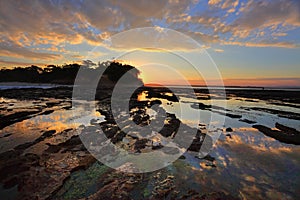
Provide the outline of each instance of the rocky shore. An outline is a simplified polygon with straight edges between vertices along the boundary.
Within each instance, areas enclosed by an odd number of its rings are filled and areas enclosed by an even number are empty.
[[[0,157],[0,178],[3,191],[13,191],[5,195],[9,198],[18,199],[57,199],[65,183],[70,179],[71,175],[78,171],[83,171],[96,163],[96,159],[87,151],[78,134],[89,132],[101,128],[104,132],[106,136],[112,143],[117,144],[130,152],[135,153],[164,150],[165,153],[172,153],[175,149],[162,148],[165,147],[159,141],[153,142],[151,138],[145,139],[137,135],[129,135],[120,130],[116,124],[113,117],[106,97],[110,97],[110,90],[97,95],[102,98],[98,103],[98,112],[105,116],[105,120],[99,123],[94,120],[90,120],[90,125],[80,126],[76,128],[67,128],[59,132],[55,129],[43,130],[39,130],[35,137],[26,142],[15,143],[12,147],[7,149],[3,148]],[[53,89],[21,89],[1,90],[0,94],[3,99],[1,105],[1,123],[0,128],[2,131],[1,138],[13,138],[15,133],[6,132],[5,128],[20,122],[40,116],[46,116],[57,111],[72,109],[71,100],[72,88],[62,87]],[[108,168],[109,172],[100,177],[99,183],[103,181],[103,187],[93,194],[86,196],[89,199],[132,199],[134,196],[130,193],[133,188],[149,179],[153,179],[154,175],[132,174],[122,173]],[[134,96],[131,106],[133,120],[137,125],[144,126],[150,123],[150,117],[146,113],[146,109],[156,104],[161,104],[161,101],[138,101]],[[150,199],[158,199],[176,195],[174,191],[173,178],[171,175],[162,180],[150,191],[145,195]],[[181,122],[172,114],[166,113],[165,124],[159,133],[164,138],[174,137]],[[205,135],[199,129],[197,135],[188,150],[198,152]],[[168,96],[164,96],[158,93],[159,98],[165,98],[171,101],[177,101],[172,97]],[[18,101],[25,101],[28,105],[18,105]],[[198,131],[186,126],[185,128],[193,132]],[[7,99],[16,99],[7,102]],[[155,96],[155,91],[150,95]],[[193,192],[192,196],[197,195]],[[220,195],[227,196],[222,193]],[[200,196],[203,194],[196,194]]]
[[[196,133],[187,136],[186,141],[193,141],[188,145],[187,152],[198,153],[205,138],[210,140],[205,124],[199,124],[198,128],[191,127],[183,123],[175,114],[167,112],[161,107],[162,101],[167,101],[169,105],[178,102],[179,98],[170,94],[168,90],[161,88],[142,88],[134,93],[129,104],[131,119],[137,126],[144,127],[153,122],[155,127],[163,127],[152,136],[136,134],[128,128],[121,130],[115,120],[110,105],[111,89],[98,91],[96,97],[97,105],[95,119],[90,119],[88,124],[82,125],[73,125],[69,123],[55,127],[51,127],[51,121],[42,128],[34,124],[29,124],[30,120],[36,119],[39,124],[38,117],[60,116],[60,112],[64,113],[72,111],[72,88],[65,87],[46,89],[20,89],[0,90],[1,103],[0,108],[0,139],[3,145],[0,150],[0,172],[1,194],[4,199],[239,199],[239,197],[217,189],[213,191],[204,193],[194,188],[182,190],[178,177],[174,176],[174,173],[165,168],[151,173],[124,173],[107,167],[94,158],[82,143],[79,135],[102,129],[106,137],[114,144],[133,154],[139,154],[147,152],[160,151],[165,154],[173,155],[178,153],[178,149],[165,146],[163,141],[176,137],[179,126],[189,133]],[[201,103],[193,103],[190,108],[212,112],[243,123],[249,124],[267,136],[284,143],[299,145],[299,131],[283,124],[277,123],[273,129],[246,118],[242,114],[238,114],[233,110]],[[255,107],[240,108],[245,109],[264,112],[285,118],[299,120],[299,114],[291,112]],[[239,97],[253,97],[266,100],[270,98],[277,100],[277,97],[264,97],[260,92],[248,93],[229,91],[227,95],[228,99]],[[209,155],[201,160],[205,168],[214,169],[219,167],[214,157]],[[287,102],[279,105],[292,107],[299,103],[299,99],[288,92]],[[85,180],[90,189],[82,188],[72,183],[80,177]],[[186,156],[182,155],[173,167],[173,171],[185,163]],[[23,123],[31,128],[26,132],[22,132],[23,128],[10,128]],[[147,111],[154,106],[158,114],[154,119]],[[231,133],[235,130],[228,127],[225,131],[227,138],[232,139]],[[138,95],[147,90],[148,99],[140,100]],[[197,99],[210,99],[209,95],[205,97],[205,91],[195,91],[202,94]],[[270,92],[270,95],[278,95],[278,92]],[[129,164],[121,167],[128,168],[133,167]],[[176,141],[179,143],[185,145],[184,141]],[[103,120],[99,120],[99,116],[103,116]],[[124,125],[128,122],[120,120]],[[88,181],[83,177],[89,177]],[[15,133],[10,130],[17,130]]]

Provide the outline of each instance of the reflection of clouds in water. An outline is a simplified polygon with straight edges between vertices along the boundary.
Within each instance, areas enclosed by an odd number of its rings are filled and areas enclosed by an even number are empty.
[[[195,163],[189,170],[193,170],[190,175],[191,180],[197,182],[205,192],[205,188],[215,188],[219,191],[223,191],[237,195],[243,199],[287,199],[292,197],[288,195],[293,194],[293,198],[297,197],[300,198],[300,194],[296,192],[295,188],[300,188],[300,173],[300,162],[299,158],[300,154],[300,147],[293,145],[289,145],[281,143],[269,137],[265,136],[256,130],[247,127],[243,127],[231,133],[232,139],[225,137],[218,141],[216,148],[209,154],[215,158],[216,169],[206,165],[206,161],[198,160],[198,167]],[[186,162],[190,163],[195,161],[190,161],[188,156]]]
[[[258,132],[258,130],[254,128],[250,127],[238,127],[240,128],[236,128],[235,130],[241,132],[251,131],[252,132]]]
[[[14,147],[18,145],[26,142],[30,142],[40,137],[43,132],[49,130],[56,130],[56,134],[66,129],[70,128],[74,128],[78,127],[78,124],[72,123],[67,123],[67,119],[71,116],[71,111],[59,110],[61,111],[56,111],[48,115],[39,115],[26,120],[21,121],[6,127],[4,129],[0,130],[0,134],[12,133],[12,135],[8,137],[0,138],[1,146],[0,150],[1,152]]]
[[[64,129],[72,127],[73,128],[78,127],[76,126],[80,125],[72,122],[69,122],[68,118],[72,117],[72,112],[70,111],[62,110],[58,110],[60,111],[56,111],[51,114],[47,115],[43,115],[37,116],[33,118],[26,120],[22,123],[24,123],[29,127],[35,127],[35,129],[45,130],[48,129],[53,129],[57,131],[58,132],[65,130]]]
[[[13,124],[4,128],[4,129],[0,130],[0,134],[12,133],[12,135],[8,137],[4,137],[0,139],[1,145],[0,152],[4,151],[11,148],[23,143],[32,141],[40,137],[43,132],[49,130],[55,130],[57,134],[61,132],[66,129],[79,127],[80,123],[73,122],[75,120],[71,120],[74,116],[73,110],[63,110],[59,107],[55,107],[55,109],[61,109],[47,115],[38,115],[28,119]],[[86,116],[87,121],[84,122],[89,123],[91,119],[98,119],[103,120],[104,117],[98,112],[94,112],[91,116]],[[86,114],[83,108],[76,113],[80,118]],[[25,109],[20,108],[22,109],[18,109],[18,112],[31,110],[33,110],[29,108]],[[32,101],[26,101],[26,105],[32,103]],[[67,104],[63,103],[59,106],[64,106]],[[18,104],[22,104],[22,102]]]
[[[246,197],[252,199],[251,194],[256,191],[260,194],[264,191],[259,192],[255,189],[260,188],[270,187],[265,185],[266,184],[275,186],[277,191],[283,191],[286,185],[286,184],[293,185],[298,184],[297,181],[300,177],[295,172],[300,170],[300,161],[295,161],[295,153],[299,158],[300,153],[299,148],[287,147],[281,147],[257,148],[256,146],[252,146],[248,144],[244,144],[241,140],[237,140],[229,144],[228,143],[223,145],[226,148],[228,155],[231,155],[231,161],[228,165],[228,169],[231,173],[233,178],[242,183],[244,182],[245,187],[242,187],[243,194],[248,196]],[[254,182],[252,183],[260,186],[250,186],[249,182]],[[294,179],[290,179],[291,175],[293,175]],[[240,173],[244,173],[242,177]]]
[[[295,188],[300,188],[300,177],[299,173],[300,169],[300,146],[283,144],[261,133],[257,130],[244,123],[239,122],[235,119],[228,119],[228,126],[232,127],[234,131],[229,133],[231,138],[225,136],[225,132],[210,155],[215,157],[216,168],[206,165],[207,161],[187,157],[185,161],[179,161],[189,163],[191,159],[195,159],[193,165],[186,166],[176,169],[178,174],[177,178],[185,181],[181,182],[191,185],[197,183],[200,190],[211,192],[212,187],[219,191],[224,191],[239,195],[240,197],[250,199],[264,198],[271,199],[288,199],[288,193],[297,194],[292,197],[300,199],[300,194],[295,192]],[[33,140],[41,135],[42,131],[55,129],[58,133],[68,128],[79,126],[71,120],[74,116],[72,111],[62,110],[46,115],[38,116],[9,126],[0,131],[0,133],[14,133],[11,137],[1,138],[1,149],[6,146],[13,145],[12,147],[24,142]],[[201,111],[201,119],[208,120],[211,116],[210,111]],[[191,117],[183,120],[183,122],[193,124],[193,116],[191,113]],[[93,115],[88,117],[99,119],[103,116],[97,112]],[[84,116],[84,108],[78,112],[78,117]],[[251,104],[253,105],[258,103],[246,102],[241,101],[240,105]],[[174,112],[177,106],[174,102],[173,107],[167,107]],[[236,109],[238,104],[233,103],[228,106]],[[13,140],[13,144],[5,143],[9,140]],[[258,115],[254,111],[251,115]],[[260,102],[261,106],[266,103]],[[186,104],[188,109],[190,104]],[[268,118],[267,121],[274,118]],[[163,102],[164,107],[166,102]]]
[[[251,149],[252,148],[263,151],[271,151],[274,153],[281,151],[283,151],[287,152],[287,151],[291,152],[293,148],[297,148],[296,146],[282,143],[273,138],[266,136],[258,131],[256,130],[252,131],[252,128],[247,129],[249,128],[245,127],[247,128],[239,128],[247,131],[241,132],[237,132],[231,133],[231,138],[223,142],[229,144],[235,143],[238,144],[251,145]],[[250,132],[247,130],[251,130]]]

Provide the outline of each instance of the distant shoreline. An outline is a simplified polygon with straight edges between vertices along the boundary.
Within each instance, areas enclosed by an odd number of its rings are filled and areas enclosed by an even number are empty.
[[[20,89],[33,88],[48,89],[58,87],[71,87],[74,85],[62,84],[44,83],[38,83],[20,82],[0,82],[0,90],[11,89]]]
[[[0,90],[7,89],[16,89],[37,88],[41,88],[45,89],[59,87],[72,87],[75,85],[71,84],[63,84],[45,83],[41,83],[21,82],[0,82]],[[270,87],[250,86],[223,86],[225,87],[219,86],[212,86],[194,85],[190,85],[194,88],[199,89],[214,89],[219,90],[217,89],[224,90],[222,89],[229,90],[269,90],[296,91],[300,91],[300,87]],[[183,85],[168,85],[167,87],[174,88],[184,88],[188,86]],[[146,84],[145,87],[149,87],[156,88],[165,87],[167,86],[165,86],[152,84],[153,85]]]
[[[242,89],[249,90],[276,90],[293,91],[300,91],[300,87],[271,87],[253,86],[213,86],[195,85],[190,85],[194,88],[201,89],[217,89],[234,90],[238,90]],[[179,88],[184,88],[188,86],[182,85],[168,85],[164,86],[158,85],[151,85],[147,84],[144,86],[148,87],[152,87],[155,88],[155,87],[159,88],[162,87]]]

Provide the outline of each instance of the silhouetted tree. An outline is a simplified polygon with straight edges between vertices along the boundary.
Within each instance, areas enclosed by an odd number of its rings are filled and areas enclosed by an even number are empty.
[[[106,78],[112,82],[112,83],[116,83],[125,73],[129,72],[130,76],[132,76],[132,80],[139,80],[138,77],[139,71],[135,67],[128,65],[123,65],[120,63],[107,61],[102,63],[98,63],[98,66],[94,63],[91,64],[92,61],[87,61],[84,63],[89,65],[70,64],[66,64],[62,66],[48,65],[43,69],[37,66],[31,65],[33,66],[23,68],[21,67],[16,67],[12,69],[0,69],[0,82],[20,82],[43,83],[66,84],[73,84],[80,68],[86,72],[84,73],[91,76],[83,77],[87,83],[92,79],[96,79],[97,71],[104,68],[105,70],[103,74],[102,81]]]

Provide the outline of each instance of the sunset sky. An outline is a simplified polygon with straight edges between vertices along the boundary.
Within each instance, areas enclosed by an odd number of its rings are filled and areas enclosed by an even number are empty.
[[[94,62],[109,60],[121,52],[117,49],[112,49],[105,45],[103,41],[113,35],[134,28],[149,27],[153,26],[176,30],[189,36],[203,45],[218,67],[226,85],[259,86],[279,86],[300,87],[300,0],[189,0],[185,1],[177,0],[154,1],[146,0],[130,0],[126,1],[106,0],[97,1],[73,0],[66,1],[60,0],[38,1],[0,0],[0,29],[1,33],[0,50],[0,68],[6,67],[38,65],[42,67],[49,64],[55,64],[60,65],[66,63],[80,62],[88,58]],[[199,83],[189,75],[188,80],[194,83]],[[92,50],[97,46],[97,51]]]

